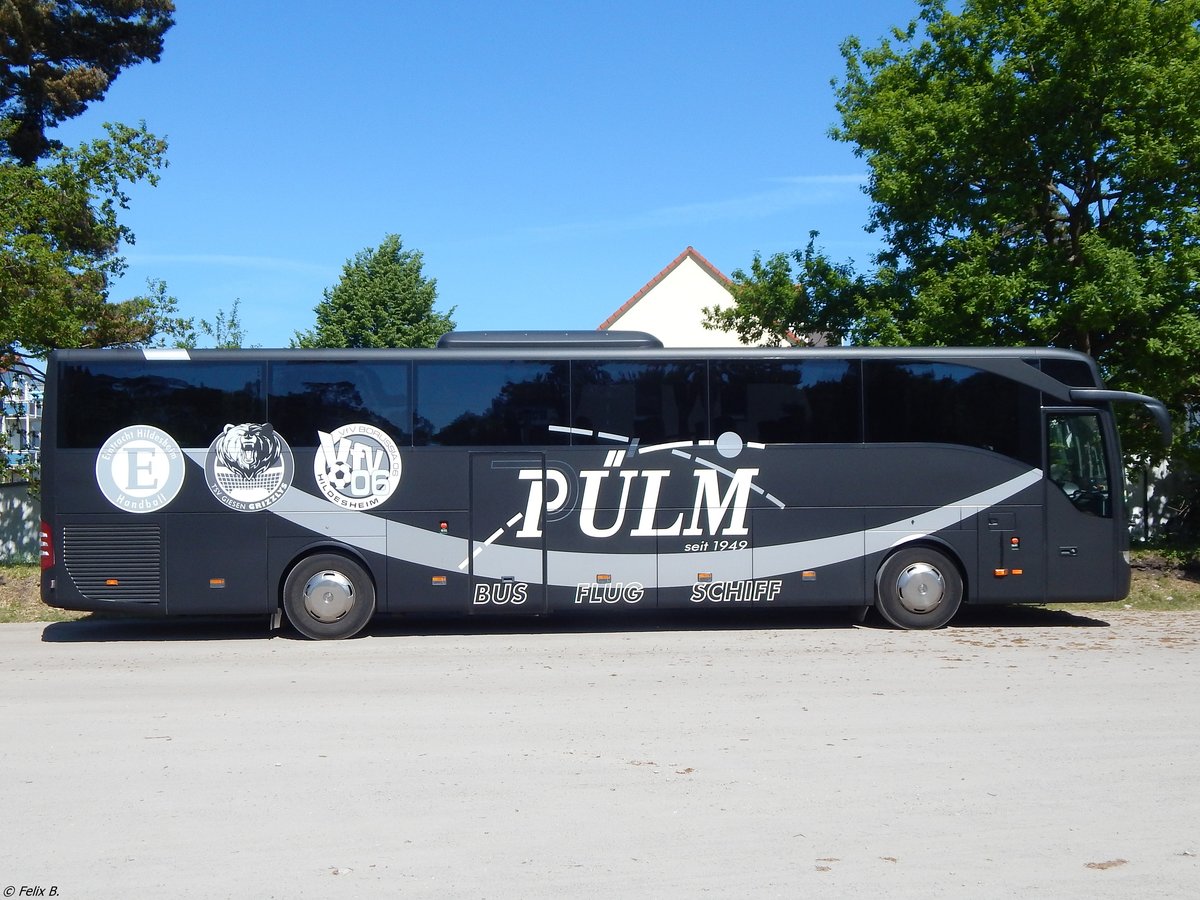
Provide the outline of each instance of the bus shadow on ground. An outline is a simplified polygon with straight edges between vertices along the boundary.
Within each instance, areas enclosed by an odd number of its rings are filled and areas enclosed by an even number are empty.
[[[891,626],[872,610],[860,625],[853,611],[841,608],[726,611],[672,610],[606,615],[560,613],[543,616],[445,616],[423,615],[376,617],[358,637],[400,637],[430,635],[640,633],[679,631],[811,630],[866,628],[891,631]],[[272,637],[294,640],[306,640],[285,623],[277,633],[270,630],[264,617],[191,617],[167,619],[106,614],[47,624],[42,633],[43,643],[85,643],[260,640]],[[1086,613],[1024,606],[963,608],[948,629],[1065,628],[1107,628],[1110,623]]]
[[[42,631],[42,641],[48,643],[166,642],[173,641],[223,641],[263,639],[270,636],[266,617],[196,617],[166,618],[118,615],[109,613],[91,615],[77,620],[49,623]]]
[[[1095,616],[1105,614],[1090,610],[1071,611],[1033,606],[1017,606],[964,606],[949,625],[949,629],[966,628],[984,628],[988,629],[1009,628],[1111,628],[1109,621]],[[877,624],[882,624],[881,620],[876,619]]]
[[[735,610],[650,610],[601,614],[558,612],[543,616],[419,616],[381,617],[370,624],[364,633],[377,637],[420,635],[642,633],[669,631],[715,631],[810,629],[850,629],[858,623],[848,610],[840,608],[817,609]]]
[[[872,609],[861,623],[853,611],[843,607],[735,611],[667,610],[599,616],[583,614],[559,613],[543,617],[386,617],[374,620],[363,634],[378,637],[424,635],[602,633],[678,631],[807,630],[853,629],[896,630]],[[974,628],[989,629],[1018,628],[1108,628],[1109,622],[1085,614],[1035,607],[1008,607],[964,608],[956,617],[948,629]],[[296,637],[285,626],[284,634]]]

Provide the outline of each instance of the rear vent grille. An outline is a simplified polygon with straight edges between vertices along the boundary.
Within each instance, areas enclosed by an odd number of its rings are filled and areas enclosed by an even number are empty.
[[[64,527],[62,554],[64,565],[81,594],[90,600],[156,603],[161,602],[161,564],[162,552],[161,529],[159,525],[75,525]]]

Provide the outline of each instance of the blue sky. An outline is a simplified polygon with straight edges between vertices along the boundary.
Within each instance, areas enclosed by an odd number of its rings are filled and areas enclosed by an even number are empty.
[[[57,132],[70,144],[96,135],[102,121],[138,122],[170,140],[169,163],[157,188],[137,187],[123,221],[136,233],[127,275],[110,296],[115,301],[144,291],[146,278],[163,278],[186,315],[209,318],[238,299],[250,343],[284,347],[295,330],[311,328],[323,290],[337,283],[345,261],[394,232],[424,256],[424,274],[437,280],[440,310],[452,308],[459,328],[594,328],[690,244],[727,275],[762,254],[802,247],[813,228],[834,259],[867,262],[877,243],[866,225],[865,163],[826,135],[836,116],[830,80],[844,72],[838,44],[851,33],[871,44],[915,14],[916,0],[687,2],[473,2],[355,2],[181,0],[161,61],[122,72],[104,100]]]

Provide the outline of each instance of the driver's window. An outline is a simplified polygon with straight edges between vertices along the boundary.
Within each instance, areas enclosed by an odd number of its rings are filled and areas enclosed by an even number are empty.
[[[1077,508],[1089,514],[1105,517],[1111,517],[1110,479],[1107,465],[1103,433],[1099,416],[1095,414],[1050,415],[1048,422],[1048,474],[1051,481],[1058,486]]]

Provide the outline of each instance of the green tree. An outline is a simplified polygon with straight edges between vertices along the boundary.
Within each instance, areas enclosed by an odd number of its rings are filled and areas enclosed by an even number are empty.
[[[47,137],[46,130],[83,112],[89,103],[101,99],[118,72],[143,60],[159,61],[165,33],[173,23],[174,3],[170,0],[1,0],[0,5],[0,119],[11,126],[2,137],[8,156],[29,167],[60,145]]]
[[[367,248],[345,263],[339,284],[324,291],[323,299],[314,309],[317,319],[314,329],[296,333],[290,345],[302,348],[337,348],[352,347],[371,348],[432,347],[443,333],[454,329],[453,308],[446,314],[435,312],[436,280],[422,275],[423,256],[419,251],[404,251],[400,235],[387,235],[378,248]]]
[[[1113,386],[1158,395],[1178,413],[1200,401],[1200,206],[1200,0],[965,0],[956,14],[944,0],[920,0],[918,18],[869,50],[853,37],[842,45],[847,74],[835,87],[841,124],[830,132],[868,162],[871,205],[869,228],[884,239],[873,273],[858,275],[810,247],[734,279],[739,312],[711,324],[807,331],[814,302],[822,315],[815,326],[860,343],[967,345],[1003,344],[1069,347],[1092,354]],[[1131,435],[1134,449],[1150,451],[1152,428]]]
[[[50,160],[39,166],[24,166],[10,160],[0,160],[0,354],[15,352],[18,346],[37,356],[54,347],[97,347],[141,344],[172,324],[172,311],[164,291],[116,303],[108,303],[109,284],[124,272],[125,262],[118,252],[122,241],[133,241],[130,231],[118,221],[118,211],[127,207],[126,184],[143,180],[157,184],[157,170],[164,164],[165,142],[149,133],[143,125],[136,129],[120,125],[106,125],[107,136],[74,148],[57,150]]]
[[[734,306],[706,309],[705,327],[736,332],[743,343],[776,346],[783,342],[811,343],[815,340],[837,345],[850,335],[854,325],[853,315],[864,289],[862,280],[849,265],[833,263],[816,248],[817,232],[812,231],[805,250],[774,254],[765,261],[756,253],[749,274],[739,268],[732,273],[730,290],[736,300]]]
[[[118,248],[134,237],[117,217],[128,206],[127,185],[141,181],[156,183],[158,171],[165,165],[166,144],[144,126],[104,125],[106,136],[69,149],[47,136],[47,130],[83,112],[91,102],[101,99],[117,74],[128,65],[159,58],[163,35],[172,23],[173,3],[168,0],[0,0],[0,369],[58,347],[97,347],[146,344],[157,335],[181,335],[191,322],[176,317],[176,304],[161,282],[150,282],[150,293],[117,303],[108,302],[109,286],[126,268]],[[6,473],[7,457],[0,453],[0,478]],[[36,482],[35,472],[23,473]]]
[[[47,136],[48,130],[101,98],[119,71],[142,60],[158,61],[164,32],[172,25],[173,3],[168,0],[0,0],[0,354],[13,353],[19,348],[38,354],[54,347],[137,345],[179,324],[163,290],[117,303],[108,302],[109,285],[125,271],[119,245],[134,239],[117,214],[128,206],[127,185],[141,181],[156,183],[158,171],[165,165],[166,144],[144,126],[105,125],[106,136],[70,149]]]
[[[246,334],[240,318],[240,298],[235,298],[228,313],[222,309],[218,309],[212,321],[201,319],[199,323],[199,330],[212,340],[214,349],[239,349],[245,346]]]
[[[161,329],[161,334],[157,340],[164,346],[169,344],[176,347],[194,349],[200,346],[202,337],[211,343],[211,349],[239,349],[246,346],[255,347],[260,345],[246,345],[246,333],[240,318],[241,298],[235,298],[228,313],[219,307],[212,321],[200,319],[198,323],[193,319],[180,319],[171,321]],[[172,297],[169,302],[159,304],[161,308],[174,310],[177,305]],[[165,283],[157,283],[165,292]]]

